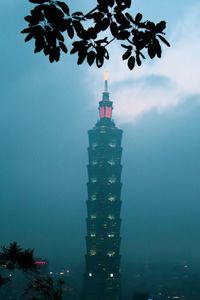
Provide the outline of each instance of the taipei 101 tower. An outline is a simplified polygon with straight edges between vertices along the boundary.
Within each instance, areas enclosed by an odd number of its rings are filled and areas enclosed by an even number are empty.
[[[121,300],[120,274],[120,241],[121,243],[120,230],[121,221],[120,217],[121,199],[120,197],[122,184],[120,180],[122,167],[121,162],[122,149],[121,144],[122,134],[122,130],[118,129],[112,119],[113,102],[110,101],[108,89],[108,78],[105,76],[105,86],[101,101],[99,103],[99,119],[94,128],[88,131],[89,139],[88,155],[89,157],[87,190],[88,188],[87,211],[87,217],[86,221],[87,225],[86,248],[86,265],[81,300]]]

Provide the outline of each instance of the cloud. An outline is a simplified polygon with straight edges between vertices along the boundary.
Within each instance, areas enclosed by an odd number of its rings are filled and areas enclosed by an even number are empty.
[[[111,93],[114,100],[115,112],[115,117],[122,123],[133,122],[139,117],[152,110],[162,112],[171,107],[180,104],[188,97],[195,94],[200,94],[199,74],[200,66],[199,54],[200,52],[200,4],[188,8],[184,15],[180,15],[178,20],[173,29],[172,35],[168,37],[172,47],[167,49],[163,44],[163,58],[159,60],[144,62],[143,66],[133,71],[129,71],[125,64],[121,60],[121,50],[116,46],[112,46],[111,53],[111,60],[107,63],[106,67],[109,71],[111,75]],[[93,94],[99,98],[99,88],[102,84],[102,79],[99,75],[99,71],[93,68],[89,70],[89,81],[92,77]]]

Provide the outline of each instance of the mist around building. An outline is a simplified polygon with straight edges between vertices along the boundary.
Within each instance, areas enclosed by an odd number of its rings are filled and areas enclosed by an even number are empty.
[[[121,196],[122,183],[121,178],[122,168],[123,130],[117,127],[112,115],[113,106],[108,89],[108,78],[106,77],[104,84],[104,90],[98,107],[99,117],[93,128],[88,130],[89,144],[88,148],[87,181],[87,199],[85,203],[85,230],[81,231],[83,236],[86,231],[85,244],[81,246],[85,249],[85,254],[82,258],[77,256],[77,262],[68,261],[66,254],[66,263],[57,264],[55,259],[53,265],[47,258],[36,258],[35,264],[39,273],[30,272],[24,273],[18,270],[9,270],[6,264],[1,266],[1,273],[11,280],[0,289],[0,300],[42,299],[75,300],[166,300],[170,299],[199,300],[200,294],[200,264],[180,260],[176,262],[162,261],[141,261],[129,262],[120,247],[123,236],[121,232],[121,208],[123,204]],[[59,289],[55,284],[60,284],[62,292],[59,297],[45,291],[45,284],[52,284],[52,289]],[[43,287],[42,292],[33,284],[31,290],[29,283],[38,280]],[[128,238],[134,241],[134,235]],[[132,252],[134,257],[134,246]]]

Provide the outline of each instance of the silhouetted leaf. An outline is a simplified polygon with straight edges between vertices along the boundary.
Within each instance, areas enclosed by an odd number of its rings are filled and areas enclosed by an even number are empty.
[[[84,43],[83,45],[80,41],[77,41],[72,44],[73,46],[73,47],[70,52],[70,54],[74,54],[74,53],[78,52],[81,47],[84,47]]]
[[[73,21],[74,20],[85,20],[84,14],[81,12],[78,11],[72,14]]]
[[[64,38],[62,34],[58,31],[56,31],[56,38],[60,41],[64,42]]]
[[[60,48],[59,47],[55,47],[54,52],[55,50],[55,61],[59,61],[60,55]]]
[[[68,36],[72,39],[74,36],[74,30],[70,23],[68,22],[66,23]]]
[[[122,28],[128,28],[130,27],[130,23],[122,13],[118,13],[114,15],[115,18],[118,23],[124,27]]]
[[[36,53],[42,51],[40,50],[44,49],[45,45],[46,44],[43,36],[39,36],[41,37],[35,41],[35,48],[34,52]]]
[[[118,27],[116,23],[115,22],[111,22],[110,26],[110,30],[113,36],[116,37],[118,33]]]
[[[47,43],[53,47],[57,46],[56,45],[56,39],[55,32],[51,32],[53,31],[49,32],[46,32],[45,36],[46,36]]]
[[[122,47],[126,49],[132,50],[132,46],[123,44],[121,44]]]
[[[169,48],[171,46],[167,40],[162,36],[158,34],[157,36],[161,39],[161,41],[167,45]]]
[[[68,50],[66,46],[63,42],[59,42],[59,45],[63,52],[66,53],[68,52]]]
[[[146,59],[142,52],[138,51],[140,52],[138,54],[144,59]]]
[[[47,22],[55,23],[55,21],[59,20],[59,19],[64,17],[65,16],[63,12],[54,5],[52,4],[48,5],[47,4],[45,11],[44,9],[44,14],[45,18],[49,21]]]
[[[132,56],[128,59],[128,66],[131,71],[134,67],[135,65],[135,58],[136,57]]]
[[[128,50],[123,54],[122,59],[125,60],[129,58],[131,56],[132,52],[131,50]]]
[[[46,2],[50,2],[47,0],[29,0],[29,2],[36,4],[42,4]]]
[[[136,61],[138,66],[141,66],[142,63],[140,58],[138,53],[136,56]]]
[[[155,57],[156,53],[156,50],[153,44],[150,44],[148,47],[148,54],[151,59]]]
[[[105,49],[104,57],[107,59],[109,59],[109,54],[106,48]]]
[[[79,16],[79,17],[84,15],[82,12],[78,11],[76,12],[75,12],[71,15],[74,16]]]
[[[142,14],[140,13],[138,13],[135,18],[135,22],[136,24],[140,23],[140,22],[142,19]]]
[[[155,31],[155,23],[148,21],[146,24],[146,28],[153,31],[154,29]]]
[[[49,55],[49,59],[50,63],[53,63],[55,59],[55,55],[53,51],[51,51]]]
[[[115,1],[113,0],[107,0],[109,6],[112,7],[114,6]]]
[[[164,21],[162,21],[157,24],[156,25],[156,32],[160,32],[159,33],[163,32],[163,31],[166,27],[166,22]]]
[[[49,55],[50,53],[50,49],[52,48],[48,45],[45,46],[43,51],[45,55]]]
[[[100,4],[97,5],[97,9],[101,12],[106,13],[108,12],[108,3],[104,0],[98,0],[96,1]]]
[[[98,26],[97,23],[94,28],[92,27],[87,30],[87,39],[94,39],[92,40],[96,39],[99,32],[100,31],[101,31]]]
[[[83,63],[87,55],[87,51],[85,49],[81,49],[83,50],[79,51],[77,64],[79,65]]]
[[[130,8],[131,6],[131,0],[124,0],[124,1],[126,8]]]
[[[29,16],[24,17],[24,20],[28,22],[31,22],[32,20],[32,16],[28,15]]]
[[[20,32],[23,33],[21,34],[28,33],[31,31],[31,27],[29,27],[24,29]]]
[[[159,42],[156,38],[154,42],[154,47],[157,55],[160,59],[161,57],[162,52],[161,47]]]
[[[35,36],[31,33],[29,33],[25,39],[25,42],[27,42],[33,38]]]
[[[102,31],[106,30],[109,26],[110,24],[110,20],[107,18],[103,18],[105,19],[101,20],[100,27]]]
[[[73,20],[72,22],[75,30],[78,36],[82,38],[83,38],[83,32],[85,31],[83,26],[82,26],[81,22],[77,20]]]
[[[98,68],[101,68],[103,65],[104,61],[104,57],[102,56],[97,56],[96,59],[96,64]]]
[[[94,51],[90,51],[89,53],[88,51],[87,57],[87,61],[90,66],[93,64],[96,57],[96,53]]]
[[[69,9],[68,5],[64,2],[60,1],[58,1],[56,2],[58,6],[62,9],[62,11],[68,15],[69,17]]]
[[[125,15],[130,22],[134,23],[133,17],[128,13],[126,11]]]
[[[47,6],[48,5],[43,5],[45,4],[37,6],[31,11],[32,17],[35,21],[40,22],[44,21],[44,17],[43,8],[44,10]],[[32,23],[31,20],[30,23]]]
[[[100,20],[104,18],[104,14],[101,12],[93,12],[95,13],[91,13],[86,16],[87,19],[93,19],[95,23],[96,21],[96,23],[100,22]]]
[[[120,32],[119,32],[117,36],[117,39],[124,40],[128,39],[130,35],[130,32],[125,30]]]

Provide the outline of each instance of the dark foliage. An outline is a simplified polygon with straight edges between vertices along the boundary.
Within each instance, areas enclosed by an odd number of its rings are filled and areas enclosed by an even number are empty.
[[[23,249],[15,242],[6,247],[2,246],[0,253],[0,270],[7,270],[12,271],[17,269],[27,273],[29,280],[28,286],[24,294],[31,300],[48,299],[58,300],[62,300],[63,288],[64,281],[60,279],[55,281],[50,277],[46,275],[41,276],[40,271],[36,266],[33,254],[33,250],[27,249]],[[0,288],[6,284],[10,281],[10,277],[7,277],[0,274]]]
[[[90,66],[95,62],[98,68],[103,66],[105,60],[109,59],[108,45],[115,40],[122,42],[121,46],[125,49],[122,59],[127,61],[128,68],[132,70],[136,65],[140,66],[145,58],[144,52],[152,59],[156,57],[160,58],[162,53],[161,42],[170,47],[170,45],[164,37],[164,31],[166,27],[166,22],[162,21],[156,24],[151,21],[143,21],[143,17],[140,12],[134,17],[127,12],[131,5],[132,0],[97,0],[97,6],[85,15],[80,11],[71,13],[68,5],[64,1],[50,0],[28,0],[36,6],[31,10],[30,14],[24,18],[28,23],[28,27],[21,32],[27,34],[25,41],[35,40],[35,53],[42,51],[48,57],[50,62],[59,61],[61,52],[73,54],[77,52],[78,58],[77,63],[81,64],[86,60]],[[105,37],[99,39],[99,34],[106,31]],[[72,44],[72,49],[68,50],[70,40]]]
[[[14,242],[9,245],[9,247],[5,247],[5,246],[0,249],[2,249],[0,253],[0,266],[4,265],[7,269],[11,270],[15,269],[19,269],[23,271],[26,271],[35,270],[35,265],[33,257],[33,250],[27,249],[23,249],[15,242]]]
[[[6,270],[14,270],[16,269],[24,271],[22,272],[32,271],[36,271],[35,260],[34,262],[33,254],[33,250],[27,249],[22,249],[16,242],[12,242],[8,247],[3,246],[1,249],[0,254],[0,268],[2,268]],[[4,285],[10,281],[10,277],[5,277],[0,274],[0,287]]]
[[[32,278],[28,285],[25,295],[27,295],[30,300],[48,299],[53,300],[62,300],[63,291],[63,287],[64,281],[60,279],[58,281],[54,281],[51,277],[43,277],[37,276],[39,277]]]

